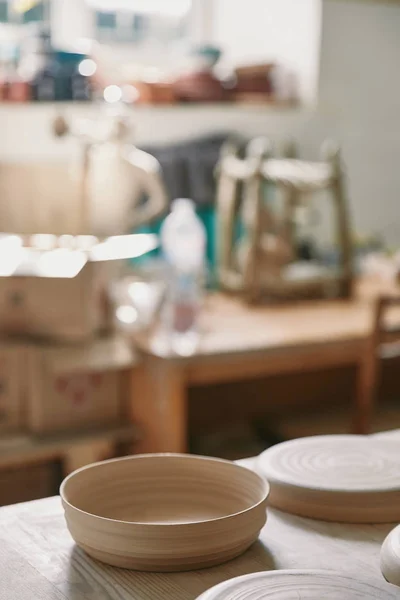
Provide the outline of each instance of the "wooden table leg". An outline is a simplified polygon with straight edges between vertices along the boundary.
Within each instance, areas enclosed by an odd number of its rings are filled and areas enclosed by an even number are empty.
[[[148,356],[144,356],[142,363],[132,371],[132,394],[130,406],[130,415],[132,422],[138,425],[140,438],[134,445],[135,453],[156,452],[186,452],[188,436],[187,427],[187,394],[184,376],[183,368],[171,360]]]

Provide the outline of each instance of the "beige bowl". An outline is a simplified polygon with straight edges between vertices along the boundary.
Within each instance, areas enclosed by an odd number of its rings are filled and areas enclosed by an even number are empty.
[[[231,559],[244,552],[256,539],[266,520],[266,505],[269,488],[268,484],[252,471],[228,461],[184,454],[146,454],[96,463],[78,470],[67,477],[62,484],[60,491],[68,528],[76,543],[94,558],[118,567],[150,571],[176,571],[202,568],[218,564]]]

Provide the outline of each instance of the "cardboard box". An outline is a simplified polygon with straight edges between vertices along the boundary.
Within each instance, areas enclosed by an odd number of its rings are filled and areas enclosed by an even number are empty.
[[[23,374],[26,372],[26,351],[25,346],[11,343],[4,343],[0,345],[0,434],[10,431],[18,430],[22,428],[24,424],[24,399],[26,391],[25,387],[26,381]]]
[[[99,332],[110,330],[112,326],[112,311],[108,293],[109,283],[118,275],[122,260],[143,254],[155,248],[158,243],[154,235],[136,235],[118,236],[101,241],[91,236],[60,236],[36,235],[29,238],[17,235],[2,235],[0,239],[0,333],[24,335],[70,342],[82,342]]]
[[[102,264],[88,264],[76,277],[69,279],[65,278],[41,278],[25,276],[0,277],[0,330],[8,335],[24,335],[68,342],[82,342],[99,332],[107,329],[111,309],[107,300],[107,292],[108,278]]]
[[[76,431],[94,428],[103,425],[114,425],[123,421],[130,392],[128,372],[136,362],[136,357],[126,339],[119,337],[100,339],[79,347],[67,347],[31,346],[28,351],[27,369],[26,373],[29,391],[27,399],[27,427],[32,433],[42,435],[71,430]]]

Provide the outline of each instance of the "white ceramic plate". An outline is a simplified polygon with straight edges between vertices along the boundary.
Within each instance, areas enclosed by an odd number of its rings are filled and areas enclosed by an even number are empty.
[[[215,586],[201,595],[197,600],[322,600],[326,599],[333,600],[398,600],[399,596],[394,587],[382,581],[359,581],[354,578],[330,571],[316,570],[284,570],[250,574],[232,579]]]
[[[400,442],[393,439],[389,441],[367,437],[347,435],[332,435],[301,438],[273,446],[260,455],[256,462],[256,470],[268,480],[271,487],[269,504],[284,511],[307,517],[335,521],[359,523],[400,521]]]

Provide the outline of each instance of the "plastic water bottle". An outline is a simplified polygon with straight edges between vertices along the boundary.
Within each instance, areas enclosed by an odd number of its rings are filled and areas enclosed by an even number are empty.
[[[193,353],[197,345],[199,337],[198,319],[201,306],[202,290],[202,283],[204,272],[206,237],[205,228],[196,214],[194,204],[190,199],[181,198],[174,201],[171,208],[171,213],[167,216],[161,229],[161,243],[164,256],[169,265],[171,274],[164,316],[171,348],[176,353],[182,355],[189,355]]]

